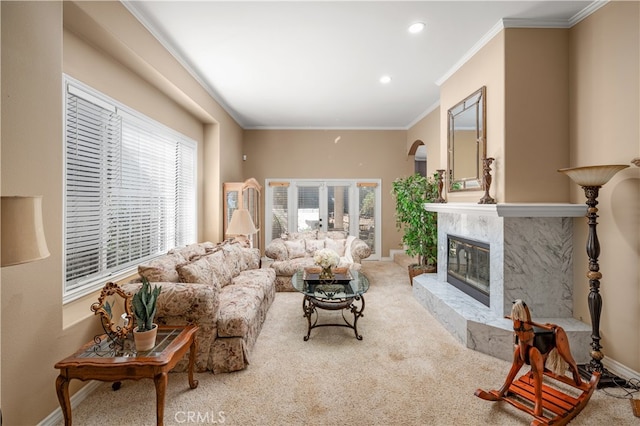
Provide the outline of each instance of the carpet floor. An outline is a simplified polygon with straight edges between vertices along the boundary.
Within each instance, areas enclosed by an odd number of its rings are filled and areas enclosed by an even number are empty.
[[[406,269],[392,262],[365,262],[362,269],[372,283],[365,296],[366,306],[357,326],[364,340],[358,341],[351,329],[340,327],[323,327],[312,330],[309,341],[303,341],[308,327],[302,313],[302,296],[298,293],[278,293],[252,353],[251,363],[247,369],[229,374],[196,373],[199,386],[196,390],[189,390],[186,373],[170,373],[166,399],[164,421],[166,425],[203,424],[258,425],[528,425],[533,418],[502,402],[488,402],[473,396],[477,388],[488,390],[500,388],[512,364],[465,348],[454,338],[413,298]],[[125,381],[119,391],[113,391],[109,383],[102,384],[73,410],[74,425],[155,425],[155,389],[152,380]],[[638,425],[640,420],[633,415],[630,402],[623,397],[624,392],[596,390],[585,410],[572,421],[571,425]],[[331,322],[340,319],[340,312],[320,310],[320,321]]]

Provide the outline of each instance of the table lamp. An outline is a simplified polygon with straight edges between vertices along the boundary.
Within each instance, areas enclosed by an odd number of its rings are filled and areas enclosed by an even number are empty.
[[[601,350],[599,325],[602,308],[602,298],[599,291],[601,275],[599,271],[598,259],[600,252],[600,246],[596,231],[598,209],[596,207],[600,188],[605,184],[619,171],[629,166],[627,165],[598,165],[592,166],[560,169],[557,171],[567,175],[576,183],[582,187],[585,193],[588,208],[587,215],[589,230],[586,247],[586,251],[589,258],[589,270],[587,274],[590,285],[590,290],[588,298],[588,304],[592,328],[591,361],[587,364],[579,367],[581,374],[588,380],[594,370],[602,373],[598,386],[599,388],[619,385],[624,385],[626,381],[615,376],[604,368],[602,361],[604,355]]]
[[[1,267],[11,266],[43,259],[50,255],[47,247],[42,220],[42,196],[1,196]]]
[[[259,231],[255,226],[253,221],[247,209],[236,209],[233,213],[231,220],[226,231],[226,235],[231,236],[235,236],[238,240],[248,242],[250,247],[253,247],[252,235]]]

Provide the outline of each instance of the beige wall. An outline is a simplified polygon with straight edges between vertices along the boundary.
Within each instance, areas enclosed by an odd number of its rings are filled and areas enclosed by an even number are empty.
[[[2,85],[2,194],[43,195],[44,226],[51,257],[38,262],[4,268],[1,272],[2,330],[1,377],[3,421],[7,424],[36,424],[58,408],[54,385],[57,372],[52,366],[91,338],[100,330],[98,320],[91,315],[87,300],[84,318],[63,323],[69,307],[62,305],[63,266],[62,227],[63,202],[62,73],[67,73],[101,91],[198,141],[199,157],[198,196],[199,238],[219,242],[221,233],[221,181],[242,175],[242,164],[232,157],[242,149],[242,130],[155,39],[127,12],[120,2],[8,2],[2,1],[1,69]],[[84,383],[74,380],[71,385],[72,393]]]
[[[567,200],[566,178],[556,170],[567,166],[569,160],[568,133],[568,63],[569,59],[568,40],[568,29],[506,29],[505,34],[505,74],[504,159],[502,164],[496,161],[496,172],[503,175],[504,193],[497,200],[501,202],[562,202]]]
[[[440,116],[440,162],[443,168],[447,168],[447,128],[448,124],[446,111],[482,87],[486,86],[487,125],[486,134],[487,157],[493,157],[497,160],[492,165],[492,178],[491,195],[499,202],[505,202],[505,180],[504,176],[505,158],[505,126],[504,122],[505,110],[505,60],[504,56],[505,36],[504,31],[497,35],[490,41],[475,55],[441,85],[440,107],[442,112]],[[449,202],[477,202],[483,195],[483,191],[460,191],[447,193],[445,197]]]
[[[391,193],[391,183],[406,167],[408,161],[413,168],[413,156],[408,156],[405,150],[406,131],[314,130],[246,130],[244,134],[244,151],[247,156],[244,169],[247,177],[255,177],[263,186],[266,178],[373,178],[382,180],[382,256],[389,256],[389,250],[400,249],[400,236],[395,227],[395,206]]]
[[[426,148],[427,162],[427,176],[431,176],[439,169],[446,169],[446,163],[441,163],[441,157],[440,114],[441,108],[437,107],[420,120],[407,131],[407,137],[406,152],[408,152],[416,141],[422,141]],[[415,167],[411,163],[411,168],[407,170],[407,174],[413,173]]]
[[[570,109],[569,132],[570,160],[568,166],[583,166],[601,164],[629,164],[632,159],[640,156],[640,131],[639,127],[640,107],[640,2],[616,2],[606,5],[571,29],[569,38],[570,54]],[[600,266],[603,305],[601,323],[601,343],[606,357],[614,360],[636,371],[640,371],[640,268],[640,168],[633,166],[615,175],[600,191],[598,209],[598,235],[601,247]],[[588,320],[587,296],[589,289],[586,274],[588,267],[586,251],[587,226],[585,220],[575,220],[574,225],[574,283],[574,315]],[[584,203],[584,191],[566,179],[571,202]]]
[[[562,176],[556,170],[568,164],[568,30],[550,29],[507,29],[497,35],[466,63],[441,85],[441,109],[446,111],[484,85],[486,89],[487,120],[486,141],[487,157],[493,157],[491,195],[499,202],[558,202],[566,199],[567,193]],[[450,202],[474,202],[482,197],[483,191],[448,192],[447,197]],[[442,164],[447,164],[447,116],[443,113],[440,118]]]

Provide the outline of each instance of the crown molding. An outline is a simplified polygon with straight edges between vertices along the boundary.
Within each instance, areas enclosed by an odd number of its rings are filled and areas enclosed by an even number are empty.
[[[238,115],[213,89],[200,75],[184,57],[179,51],[175,49],[173,45],[166,40],[162,34],[155,30],[154,26],[136,9],[135,1],[127,0],[121,0],[121,4],[142,24],[145,28],[184,68],[198,83],[229,115],[240,127],[244,128],[243,121]]]
[[[435,82],[439,87],[467,62],[472,57],[494,37],[505,28],[570,28],[587,17],[592,14],[611,0],[596,0],[569,19],[529,19],[505,18],[500,20],[466,53],[461,58],[456,64],[439,79]]]
[[[481,49],[492,39],[504,29],[503,20],[499,20],[480,40],[473,45],[471,49],[460,58],[449,71],[448,71],[439,79],[435,81],[436,85],[440,86],[447,80],[457,71]]]
[[[503,28],[560,28],[565,29],[570,28],[569,19],[531,19],[509,18],[502,18]]]
[[[611,0],[595,0],[585,8],[571,17],[568,21],[571,27],[575,25],[608,3]]]
[[[411,122],[406,126],[405,130],[407,130],[411,128],[428,115],[435,110],[438,109],[440,105],[440,101],[439,100],[433,104],[424,112],[417,117]]]

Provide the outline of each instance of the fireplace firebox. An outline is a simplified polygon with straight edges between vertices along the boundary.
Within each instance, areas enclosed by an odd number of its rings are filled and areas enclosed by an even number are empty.
[[[448,235],[448,251],[447,274],[447,282],[487,306],[490,306],[490,267],[489,244],[452,235]]]

